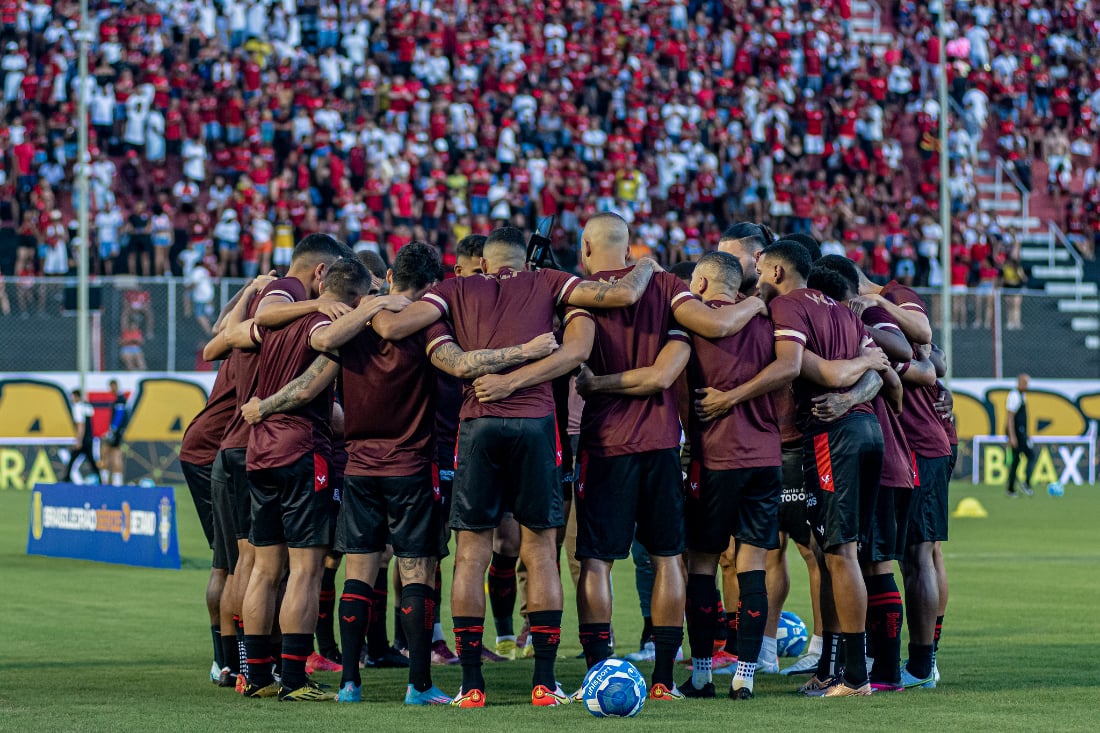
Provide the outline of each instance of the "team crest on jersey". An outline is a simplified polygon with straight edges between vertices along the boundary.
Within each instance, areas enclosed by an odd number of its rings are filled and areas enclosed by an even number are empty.
[[[818,305],[834,306],[836,305],[836,301],[829,297],[819,292],[805,292],[804,296]]]
[[[329,473],[328,469],[327,462],[321,455],[314,454],[314,491],[319,492],[324,491],[328,486],[328,477]]]

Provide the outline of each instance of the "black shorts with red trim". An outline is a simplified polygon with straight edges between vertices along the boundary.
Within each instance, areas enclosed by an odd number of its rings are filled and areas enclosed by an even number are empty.
[[[213,509],[211,501],[211,464],[200,465],[180,460],[181,470],[190,493],[205,537],[211,550],[214,549],[214,530]]]
[[[221,451],[223,466],[226,477],[228,496],[231,505],[235,537],[239,540],[246,540],[250,538],[251,521],[251,495],[252,489],[246,465],[246,448],[235,448]]]
[[[310,451],[289,466],[249,471],[248,475],[251,485],[251,525],[250,543],[258,547],[285,544],[290,548],[327,547],[331,536],[333,492],[328,480],[329,472],[326,459],[319,454]]]
[[[901,561],[904,556],[909,518],[914,490],[906,487],[880,486],[877,497],[873,516],[869,551],[864,559],[874,562]]]
[[[690,466],[688,490],[684,503],[687,549],[699,553],[720,554],[728,548],[731,535],[739,542],[770,550],[779,547],[778,511],[783,490],[781,468],[777,466],[722,470],[700,469],[697,462]]]
[[[909,545],[948,540],[948,510],[949,469],[951,456],[928,458],[917,455],[915,460],[917,473],[912,507],[909,520],[907,541]]]
[[[459,428],[455,474],[449,526],[455,530],[481,531],[498,527],[505,512],[512,512],[519,524],[532,529],[558,528],[564,525],[560,471],[561,454],[554,416],[539,418],[516,418],[482,417],[462,421]]]
[[[336,531],[336,549],[347,554],[364,554],[384,551],[387,544],[392,544],[395,556],[409,558],[436,557],[440,549],[440,538],[444,521],[444,509],[438,481],[438,471],[432,466],[426,466],[415,474],[401,477],[346,476]]]
[[[233,508],[229,493],[227,478],[224,468],[223,457],[220,450],[211,466],[210,481],[213,530],[213,546],[214,554],[213,567],[226,569],[232,574],[236,565],[238,557],[238,548],[233,513]]]
[[[608,561],[628,558],[634,538],[653,556],[673,556],[683,552],[685,543],[683,474],[681,469],[678,449],[674,448],[610,457],[592,456],[581,446],[575,488],[575,508],[577,520],[576,558],[580,560],[588,558]]]
[[[804,547],[810,547],[810,525],[807,504],[809,494],[806,490],[803,462],[803,448],[799,443],[789,444],[782,447],[782,490],[778,513],[778,523],[779,531],[787,534],[794,542]]]
[[[884,446],[880,425],[873,414],[853,413],[830,426],[827,431],[806,437],[804,441],[804,470],[806,485],[810,495],[807,501],[812,530],[817,543],[826,551],[854,542],[862,547],[867,545],[880,480]]]

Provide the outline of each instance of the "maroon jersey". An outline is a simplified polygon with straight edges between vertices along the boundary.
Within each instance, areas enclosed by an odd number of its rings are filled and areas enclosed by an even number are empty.
[[[182,439],[179,456],[179,460],[196,465],[207,465],[213,463],[220,446],[220,440],[227,424],[236,411],[234,365],[236,354],[232,352],[219,369],[206,405],[190,423]]]
[[[258,378],[258,367],[260,352],[259,348],[251,350],[236,350],[235,377],[236,409],[226,427],[221,446],[222,450],[244,448],[248,446],[250,427],[240,411],[240,407],[249,401],[255,394]],[[276,293],[296,302],[308,299],[308,293],[300,281],[295,278],[285,277],[268,284],[260,294],[253,297],[247,312],[248,319],[254,318],[260,302],[268,294]],[[260,343],[255,333],[260,327],[254,327],[254,342]]]
[[[773,322],[775,342],[792,341],[802,344],[807,350],[828,361],[853,359],[861,354],[862,347],[870,341],[859,319],[851,310],[816,290],[805,288],[774,298],[769,304]],[[821,386],[804,378],[797,378],[794,383],[797,421],[800,429],[807,435],[823,432],[830,426],[814,418],[812,412],[812,398],[834,392],[845,392]],[[871,407],[864,402],[852,408],[849,413],[873,413]]]
[[[436,445],[436,463],[441,469],[453,470],[455,459],[460,411],[463,397],[463,384],[461,380],[443,372],[438,372],[436,380],[436,419],[435,423]]]
[[[251,428],[247,448],[247,469],[251,471],[289,466],[310,452],[320,454],[327,462],[331,452],[330,424],[334,391],[331,384],[310,402],[292,411],[274,414]],[[276,393],[308,368],[320,354],[309,346],[310,335],[318,329],[331,324],[329,317],[319,312],[298,319],[284,328],[266,332],[260,352],[258,378],[255,396],[264,399]],[[345,432],[351,417],[345,416]]]
[[[436,415],[436,372],[425,353],[427,343],[448,329],[439,323],[400,341],[387,341],[368,328],[340,348],[341,379],[345,408],[345,435],[348,453],[347,475],[355,476],[411,476],[433,463],[435,451],[434,430]]]
[[[695,412],[691,410],[690,431],[693,454],[699,450],[702,465],[709,470],[721,470],[781,466],[781,448],[780,433],[772,394],[766,394],[734,407],[725,417],[705,423],[700,422]],[[705,386],[727,391],[747,382],[775,360],[772,324],[766,317],[756,316],[737,334],[714,340],[692,335],[693,352],[688,367],[688,384],[692,395]],[[711,301],[706,304],[713,309],[733,304],[725,301]]]
[[[935,410],[934,403],[938,397],[939,387],[917,387],[906,387],[903,394],[903,411],[901,415],[901,421],[910,449],[917,455],[927,458],[936,458],[950,455],[951,451],[944,425]],[[922,299],[912,289],[892,281],[882,288],[880,294],[889,301],[904,309],[927,313]]]
[[[576,308],[569,313],[592,318],[595,323],[595,342],[587,364],[596,375],[614,374],[652,365],[666,342],[676,340],[691,343],[688,333],[675,322],[673,315],[675,308],[693,297],[680,279],[670,273],[663,272],[655,274],[638,302],[630,307],[604,310],[595,314]],[[580,444],[588,454],[599,457],[625,455],[679,447],[681,432],[675,387],[644,398],[606,394],[593,394],[586,398],[582,415]],[[629,274],[634,267],[596,273],[587,279],[595,281],[612,282]]]
[[[798,427],[796,417],[797,411],[794,396],[793,383],[771,393],[780,433],[781,442],[783,446],[794,444],[801,445],[802,433]]]
[[[913,459],[899,418],[881,393],[872,400],[871,405],[880,425],[884,440],[884,448],[881,485],[894,488],[914,488]],[[860,317],[866,326],[895,332],[901,334],[901,330],[896,321],[884,308],[873,306],[864,310]],[[895,370],[902,375],[908,369],[909,361],[902,364],[894,364]]]
[[[333,486],[338,488],[342,486],[348,461],[348,456],[346,443],[342,435],[340,436],[333,436],[331,447],[331,456],[328,462],[330,481]],[[339,496],[335,496],[335,500],[339,501]]]
[[[495,275],[479,275],[448,280],[438,285],[422,299],[434,305],[453,325],[454,339],[463,350],[496,349],[520,345],[540,335],[553,332],[553,320],[556,307],[565,302],[581,279],[556,270],[518,271],[503,269]],[[487,416],[533,418],[545,417],[553,414],[554,404],[551,386],[549,382],[514,392],[507,400],[484,405],[478,401],[471,383],[464,384],[461,420]],[[429,346],[429,353],[446,340],[435,339]]]

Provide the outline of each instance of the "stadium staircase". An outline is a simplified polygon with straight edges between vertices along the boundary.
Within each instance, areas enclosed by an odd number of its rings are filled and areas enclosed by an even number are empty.
[[[869,45],[877,55],[881,55],[894,41],[893,27],[888,16],[875,0],[853,0],[851,4],[850,37],[858,43]]]

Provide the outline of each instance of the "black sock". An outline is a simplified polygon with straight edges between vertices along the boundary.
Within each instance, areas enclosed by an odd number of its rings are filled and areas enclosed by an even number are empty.
[[[224,635],[219,636],[219,645],[221,646],[222,664],[223,669],[228,668],[230,673],[234,675],[239,674],[240,670],[240,660],[237,639],[235,635],[230,636]]]
[[[274,670],[273,675],[282,677],[282,635],[281,631],[277,630],[272,633],[269,644],[270,650],[270,654],[273,659]],[[312,637],[311,639],[311,649],[312,647]]]
[[[611,628],[611,623],[588,623],[579,625],[579,636],[585,658],[586,664],[589,669],[611,656],[610,636]]]
[[[653,625],[651,616],[643,616],[643,628],[639,645],[639,649],[643,648],[645,644],[652,641],[652,633]]]
[[[816,675],[818,679],[823,681],[835,675],[837,666],[837,660],[839,652],[840,636],[839,632],[826,631],[821,632],[823,638],[821,655],[818,664]]]
[[[653,631],[655,647],[655,661],[651,684],[663,684],[670,689],[674,686],[673,672],[676,654],[681,646],[683,639],[683,626],[659,626],[655,625]]]
[[[246,660],[247,666],[249,683],[258,687],[265,687],[273,683],[272,667],[274,660],[271,654],[270,635],[244,635],[244,644],[247,656]]]
[[[422,692],[433,687],[430,669],[431,657],[431,642],[434,608],[433,589],[425,584],[408,584],[403,587],[401,597],[401,621],[409,652],[409,682],[418,691]]]
[[[373,595],[371,586],[365,582],[350,579],[345,581],[339,605],[339,621],[344,660],[341,683],[351,682],[361,685],[359,662],[364,641],[364,633],[369,624],[372,608]]]
[[[755,663],[759,659],[760,651],[768,614],[768,602],[764,569],[738,573],[739,592],[738,617],[738,657],[740,662]]]
[[[534,648],[535,664],[532,682],[533,687],[541,685],[553,690],[557,687],[555,671],[556,656],[560,641],[562,610],[557,610],[529,611],[530,635]]]
[[[703,574],[689,574],[687,579],[686,598],[686,621],[691,657],[702,659],[713,657],[714,645],[714,612],[719,599],[714,576]]]
[[[517,587],[515,570],[518,558],[504,555],[494,552],[491,563],[488,569],[488,593],[497,636],[514,636],[513,617],[515,607]]]
[[[394,608],[394,629],[393,646],[397,649],[408,649],[410,645],[405,632],[402,609],[404,602],[403,590],[402,595],[398,598]]]
[[[727,615],[720,597],[718,596],[714,621],[714,642],[720,642],[723,649],[728,636]]]
[[[874,682],[895,683],[900,679],[901,630],[903,620],[904,606],[893,573],[886,573],[869,577],[866,582],[868,595],[867,630],[869,647],[873,648],[874,660],[870,676]]]
[[[308,680],[305,669],[307,659],[313,648],[313,634],[303,633],[284,633],[282,639],[282,687],[292,690],[306,686]]]
[[[726,627],[727,633],[726,637],[725,650],[728,654],[736,655],[738,650],[738,616],[735,610],[732,612],[727,610],[726,615]]]
[[[441,622],[442,594],[442,572],[440,567],[440,563],[437,563],[433,592],[433,625]]]
[[[319,607],[316,631],[317,651],[323,656],[335,662],[341,662],[339,649],[336,642],[334,629],[335,587],[336,569],[325,568],[323,572],[319,597]]]
[[[482,673],[482,644],[484,629],[484,618],[453,616],[456,649],[462,668],[462,692],[469,692],[476,689],[485,692],[485,682]]]
[[[219,670],[226,666],[223,654],[223,647],[221,641],[220,625],[212,625],[211,628],[214,656],[214,661]]]
[[[239,615],[234,615],[233,617],[237,647],[238,673],[244,674],[247,678],[249,675],[249,669],[247,663],[247,659],[248,655],[244,640],[244,631],[243,622]]]
[[[372,587],[372,611],[370,621],[367,628],[367,643],[368,655],[373,658],[383,657],[389,647],[386,625],[386,617],[388,606],[388,576],[386,567],[380,567],[375,583]]]
[[[933,647],[933,654],[939,651],[938,650],[944,616],[937,616],[934,634]]]
[[[933,644],[923,645],[910,643],[908,646],[909,656],[907,667],[909,673],[918,679],[924,679],[930,677],[932,672],[933,652]]]
[[[852,687],[859,687],[867,682],[866,658],[865,653],[866,635],[864,631],[854,633],[842,633],[841,636],[844,649],[844,681]]]

